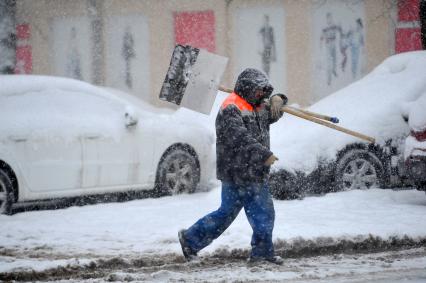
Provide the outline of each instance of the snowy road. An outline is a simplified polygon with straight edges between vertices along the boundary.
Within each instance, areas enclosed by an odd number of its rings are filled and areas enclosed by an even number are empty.
[[[274,201],[276,212],[276,225],[274,232],[277,253],[286,258],[286,265],[279,267],[266,265],[250,267],[244,262],[250,248],[251,230],[243,212],[224,234],[210,246],[201,252],[202,262],[188,264],[184,262],[176,236],[178,230],[191,224],[206,213],[216,208],[220,201],[220,188],[210,192],[153,199],[136,200],[122,203],[110,203],[55,210],[35,211],[0,217],[0,280],[15,279],[32,281],[53,279],[92,280],[101,282],[105,280],[174,281],[179,280],[216,282],[221,281],[278,281],[286,278],[296,282],[307,282],[314,279],[322,279],[326,282],[344,280],[353,280],[343,282],[389,282],[390,278],[396,282],[402,278],[426,281],[426,226],[424,222],[426,214],[426,193],[413,190],[398,191],[375,189],[367,191],[353,191],[329,194],[321,197],[308,197],[303,200],[285,201]]]
[[[164,282],[169,281],[192,282],[285,282],[389,282],[426,282],[426,252],[424,248],[406,251],[371,254],[338,255],[293,259],[286,259],[285,264],[281,266],[266,264],[251,266],[243,261],[224,262],[221,258],[195,264],[188,264],[139,269],[132,273],[123,271],[106,275],[107,280],[115,279],[119,280],[130,279],[136,280]]]
[[[286,258],[284,265],[280,266],[265,263],[256,265],[247,264],[244,259],[226,259],[219,257],[202,257],[199,262],[191,263],[184,262],[182,258],[171,255],[154,258],[136,258],[132,259],[114,258],[90,261],[71,261],[66,265],[38,271],[31,270],[17,269],[9,273],[0,273],[0,280],[35,281],[70,282],[129,282],[133,281],[142,282],[284,282],[346,282],[359,283],[363,282],[390,283],[402,282],[415,283],[426,282],[426,248],[421,248],[415,249],[367,254],[340,254],[324,256],[297,258]]]
[[[125,270],[108,274],[105,278],[109,280],[135,280],[164,282],[168,281],[195,282],[205,281],[210,282],[315,282],[402,282],[426,282],[426,249],[416,249],[415,250],[374,254],[337,255],[297,259],[287,259],[283,266],[264,264],[253,266],[248,265],[243,261],[224,262],[220,258],[194,264],[185,264],[150,268],[132,269],[133,273]]]

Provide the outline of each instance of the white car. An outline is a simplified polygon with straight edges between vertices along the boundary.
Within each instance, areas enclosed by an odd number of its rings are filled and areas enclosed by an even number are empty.
[[[117,192],[140,190],[152,190],[159,195],[194,191],[211,187],[215,181],[214,134],[197,119],[197,113],[159,109],[149,105],[136,97],[117,91],[101,88],[79,81],[63,78],[38,76],[6,75],[0,77],[0,213],[10,213],[13,204],[40,200]]]
[[[377,186],[386,187],[403,185],[407,176],[404,175],[404,141],[409,133],[409,127],[402,117],[401,108],[403,104],[418,99],[426,90],[426,50],[399,54],[388,58],[362,79],[338,91],[307,108],[310,111],[338,117],[341,126],[376,138],[376,144],[370,144],[360,139],[290,115],[286,115],[271,127],[271,149],[280,160],[274,164],[271,185],[274,195],[278,198],[295,198],[307,192],[321,193],[331,191],[357,189],[366,189]]]

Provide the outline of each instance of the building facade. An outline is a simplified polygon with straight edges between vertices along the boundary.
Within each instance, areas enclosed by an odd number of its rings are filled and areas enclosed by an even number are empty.
[[[67,76],[100,85],[122,89],[158,105],[162,105],[158,95],[170,62],[171,54],[176,43],[189,44],[230,58],[222,83],[231,88],[238,73],[246,67],[261,68],[271,79],[277,92],[287,93],[291,102],[306,106],[360,78],[371,70],[385,58],[397,52],[415,49],[417,45],[399,51],[398,31],[401,27],[398,11],[401,1],[389,0],[216,0],[16,0],[16,73],[24,73]],[[415,5],[419,0],[410,1]]]

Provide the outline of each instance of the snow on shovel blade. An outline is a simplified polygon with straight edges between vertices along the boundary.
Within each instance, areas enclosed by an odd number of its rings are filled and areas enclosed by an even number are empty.
[[[174,50],[168,71],[160,92],[160,99],[179,105],[204,114],[209,114],[214,103],[221,78],[225,70],[228,58],[211,53],[204,50],[188,46],[177,45]]]
[[[194,65],[200,50],[199,49],[188,46],[177,45],[174,50],[168,71],[160,93],[160,99],[173,103],[180,105],[188,83],[191,72],[191,66]]]

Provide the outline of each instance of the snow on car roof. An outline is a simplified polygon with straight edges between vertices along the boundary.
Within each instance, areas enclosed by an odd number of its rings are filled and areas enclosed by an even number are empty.
[[[0,75],[0,138],[15,137],[23,136],[60,138],[67,141],[79,135],[101,133],[106,137],[118,139],[125,130],[125,112],[138,117],[153,118],[148,120],[144,118],[144,125],[156,127],[160,123],[162,128],[170,134],[174,133],[178,135],[180,127],[184,126],[198,129],[202,128],[202,119],[194,119],[196,114],[187,112],[155,107],[134,96],[118,90],[94,86],[88,83],[72,79],[59,77],[28,75]]]
[[[113,96],[99,88],[83,82],[71,79],[43,76],[21,75],[6,75],[0,77],[0,138],[20,139],[35,138],[48,138],[54,141],[68,141],[85,134],[101,133],[109,137],[117,138],[124,127],[124,104],[116,103],[112,100]]]
[[[81,81],[73,79],[61,77],[46,76],[34,75],[0,75],[0,95],[13,95],[22,94],[30,92],[37,92],[50,89],[60,89],[70,91],[76,91],[97,94],[101,95],[102,91],[98,88],[88,83]]]
[[[362,79],[330,95],[309,107],[307,109],[311,111],[331,116],[337,116],[340,120],[340,125],[376,138],[376,142],[380,144],[393,137],[405,137],[408,133],[408,128],[401,115],[401,108],[403,103],[416,100],[426,89],[426,50],[395,55],[388,58]],[[274,169],[283,168],[290,171],[300,171],[308,173],[315,169],[319,160],[330,161],[334,160],[336,153],[346,145],[363,141],[349,135],[286,114],[285,117],[271,127],[271,149],[280,160],[275,164]]]

